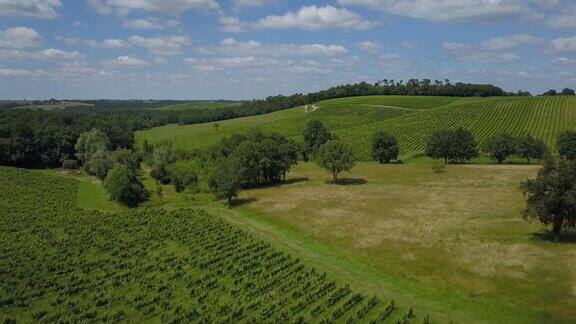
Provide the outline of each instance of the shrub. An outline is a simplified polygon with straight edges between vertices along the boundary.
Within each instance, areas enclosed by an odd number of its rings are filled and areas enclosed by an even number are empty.
[[[189,167],[181,165],[174,165],[170,170],[170,175],[171,183],[174,185],[176,192],[183,192],[186,188],[190,188],[196,185],[198,181],[198,177],[196,173]]]
[[[110,195],[110,199],[130,207],[134,207],[148,200],[150,195],[135,172],[123,165],[118,165],[113,168],[105,179],[104,186]]]
[[[76,170],[79,168],[80,164],[78,160],[66,158],[62,161],[62,168],[66,170]]]
[[[392,160],[396,160],[398,158],[399,150],[397,139],[392,135],[383,131],[378,131],[374,136],[372,145],[374,157],[380,164],[388,163]]]

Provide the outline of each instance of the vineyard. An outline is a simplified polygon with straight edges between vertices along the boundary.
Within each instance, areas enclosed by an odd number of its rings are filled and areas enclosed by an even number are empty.
[[[370,147],[373,134],[378,130],[384,129],[396,135],[400,143],[402,156],[407,157],[423,151],[428,136],[436,130],[463,127],[472,131],[480,142],[490,135],[505,131],[514,134],[528,133],[545,140],[550,147],[554,148],[556,136],[563,130],[576,128],[576,98],[570,97],[463,98],[392,96],[369,96],[329,100],[317,103],[318,109],[307,113],[301,107],[259,116],[235,119],[222,122],[217,132],[211,123],[186,126],[165,126],[137,133],[137,139],[140,143],[145,139],[155,143],[164,140],[172,140],[176,147],[183,149],[205,148],[215,143],[225,136],[238,132],[245,132],[256,127],[266,131],[275,131],[298,140],[308,120],[319,119],[341,139],[351,145],[354,149],[358,160],[367,161],[371,159]]]
[[[217,218],[213,218],[203,211],[190,209],[170,212],[160,209],[145,208],[119,213],[86,211],[75,208],[76,182],[42,173],[0,167],[0,184],[4,190],[0,194],[0,280],[0,318],[4,322],[19,321],[26,322],[141,321],[148,320],[166,322],[347,322],[407,322],[414,319],[427,321],[427,317],[417,316],[411,308],[398,308],[393,301],[365,295],[330,279],[324,272],[306,266],[296,258],[282,252]]]

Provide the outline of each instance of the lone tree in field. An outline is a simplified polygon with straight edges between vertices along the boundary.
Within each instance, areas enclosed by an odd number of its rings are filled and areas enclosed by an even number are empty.
[[[454,162],[460,163],[468,161],[478,156],[477,144],[473,134],[469,131],[462,128],[460,128],[453,130],[441,130],[434,133],[429,137],[426,148],[426,155],[434,159],[443,158],[445,163]]]
[[[548,155],[549,151],[547,146],[545,142],[541,139],[537,139],[529,135],[522,135],[517,140],[517,154],[526,159],[529,164],[531,159],[541,159]]]
[[[316,161],[319,166],[331,172],[335,184],[338,182],[338,175],[342,172],[351,170],[355,164],[353,157],[353,152],[351,148],[336,140],[330,140],[320,148],[317,154]]]
[[[560,134],[557,139],[557,149],[560,155],[564,158],[570,160],[576,160],[576,131],[569,130]]]
[[[383,131],[378,131],[374,136],[372,145],[374,157],[378,162],[382,164],[386,163],[390,163],[391,160],[397,160],[399,152],[399,148],[397,140],[393,135]]]
[[[539,171],[536,178],[522,183],[522,189],[526,199],[527,205],[523,213],[524,218],[528,220],[536,220],[546,225],[551,225],[555,242],[559,239],[560,232],[564,228],[572,228],[576,227],[576,161],[558,160],[549,159]]]
[[[515,137],[507,133],[501,133],[488,138],[484,144],[484,149],[490,156],[492,160],[501,165],[506,159],[508,157],[516,153],[517,143]]]
[[[230,207],[234,199],[238,196],[242,182],[241,175],[240,175],[238,162],[232,159],[225,159],[217,162],[208,180],[209,187],[212,193],[219,199],[226,199]]]
[[[321,121],[317,120],[313,120],[308,123],[304,132],[304,140],[306,148],[306,152],[304,153],[311,154],[316,153],[322,145],[326,143],[333,138],[331,134]]]
[[[150,195],[135,172],[126,166],[122,165],[116,165],[109,173],[103,185],[110,195],[110,199],[130,207],[134,207],[148,200]]]

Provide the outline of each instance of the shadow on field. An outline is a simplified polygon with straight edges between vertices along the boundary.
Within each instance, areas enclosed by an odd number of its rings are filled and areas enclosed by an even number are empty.
[[[307,177],[300,177],[296,178],[291,178],[284,181],[279,184],[280,185],[294,184],[297,183],[309,181],[309,178]]]
[[[232,207],[240,207],[254,202],[257,201],[257,198],[251,197],[249,198],[242,198],[234,200]]]
[[[366,181],[364,178],[341,178],[335,183],[331,180],[325,182],[329,184],[334,184],[344,186],[348,186],[363,185],[367,183],[367,179]]]
[[[531,234],[531,238],[536,241],[541,241],[557,243],[576,244],[576,231],[572,230],[573,231],[565,231],[561,233],[557,241],[555,241],[554,233],[550,231],[544,231],[533,233]]]

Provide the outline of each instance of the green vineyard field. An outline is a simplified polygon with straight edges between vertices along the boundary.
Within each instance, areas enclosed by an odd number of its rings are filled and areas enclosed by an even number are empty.
[[[76,182],[39,172],[0,167],[0,184],[4,190],[0,192],[0,267],[0,318],[5,322],[73,322],[116,321],[199,322],[229,323],[234,322],[375,322],[406,322],[412,318],[422,322],[423,317],[415,315],[411,308],[397,308],[393,301],[365,295],[330,279],[324,272],[308,267],[296,258],[277,250],[220,219],[210,216],[202,210],[188,209],[170,212],[162,209],[145,208],[119,213],[88,211],[75,208]]]
[[[373,134],[379,130],[386,130],[397,136],[401,147],[401,156],[408,157],[423,151],[428,137],[434,130],[462,127],[471,130],[480,142],[493,134],[505,131],[514,134],[531,134],[545,140],[550,147],[554,148],[556,136],[564,130],[576,128],[576,98],[567,96],[546,97],[481,98],[412,97],[405,96],[369,96],[329,100],[317,103],[312,111],[307,112],[301,107],[264,115],[223,121],[219,123],[221,127],[216,131],[212,123],[184,126],[165,126],[137,133],[137,139],[140,143],[145,139],[152,142],[172,140],[177,148],[184,149],[206,148],[224,137],[237,132],[245,132],[253,128],[259,128],[265,131],[274,131],[296,139],[300,136],[307,122],[313,119],[320,119],[339,138],[353,147],[358,161],[371,161],[370,147]]]

